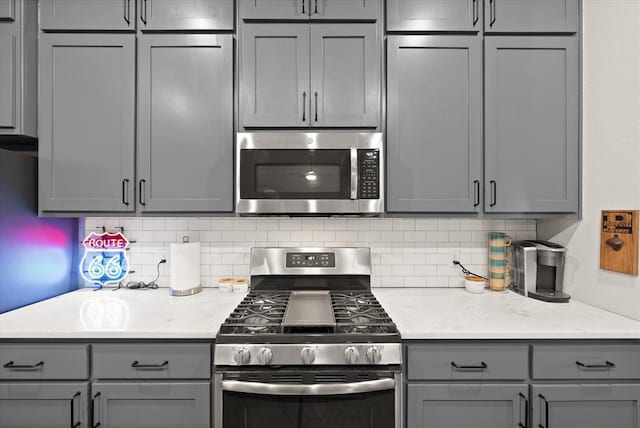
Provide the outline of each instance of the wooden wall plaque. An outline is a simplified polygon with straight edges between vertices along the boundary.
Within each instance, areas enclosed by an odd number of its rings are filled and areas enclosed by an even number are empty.
[[[607,270],[638,276],[638,254],[639,248],[638,241],[640,225],[640,210],[629,210],[627,211],[602,211],[601,228],[600,259],[600,269]]]

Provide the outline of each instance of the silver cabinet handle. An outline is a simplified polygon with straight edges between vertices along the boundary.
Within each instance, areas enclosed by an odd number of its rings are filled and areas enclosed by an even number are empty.
[[[496,21],[496,13],[495,4],[496,0],[489,0],[490,2],[490,28]]]
[[[308,384],[304,385],[278,384],[274,384],[254,382],[232,381],[222,381],[222,390],[227,391],[251,394],[270,395],[291,395],[306,396],[329,395],[340,395],[355,394],[395,389],[395,380],[390,378],[376,380],[341,384]]]
[[[100,404],[99,403],[99,398],[101,394],[102,393],[98,392],[93,396],[92,401],[92,428],[97,428],[101,426],[101,422],[99,420],[99,414],[96,408],[96,403]]]
[[[314,118],[315,122],[318,122],[318,93],[316,90],[314,94],[315,102],[315,116]]]
[[[358,196],[358,154],[357,148],[352,147],[350,150],[351,175],[350,199],[355,200]]]
[[[302,93],[303,99],[303,110],[302,121],[305,122],[306,122],[306,95],[307,97],[306,91]]]
[[[142,5],[140,13],[140,18],[142,22],[146,25],[147,25],[147,0],[142,0]]]

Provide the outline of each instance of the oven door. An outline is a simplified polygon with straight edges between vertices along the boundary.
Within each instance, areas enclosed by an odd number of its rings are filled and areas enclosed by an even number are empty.
[[[401,374],[396,372],[386,374],[375,379],[350,382],[322,383],[302,384],[295,381],[295,375],[286,383],[275,383],[256,381],[241,381],[229,379],[224,373],[216,373],[214,399],[214,428],[402,428]],[[254,373],[255,378],[269,378],[269,372]],[[303,371],[299,377],[307,379],[314,374]]]

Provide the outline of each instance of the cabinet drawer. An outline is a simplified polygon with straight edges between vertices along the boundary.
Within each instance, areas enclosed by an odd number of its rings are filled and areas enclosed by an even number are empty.
[[[443,345],[424,344],[424,345],[408,345],[408,380],[479,380],[498,379],[502,380],[515,379],[526,379],[528,375],[528,345],[467,345],[463,344]]]
[[[0,348],[0,379],[25,380],[45,379],[60,380],[77,380],[89,378],[88,361],[88,345],[62,344],[36,344],[32,345],[26,344],[2,344]]]
[[[564,345],[560,344],[534,345],[533,349],[532,370],[532,378],[539,379],[640,379],[640,344],[633,344],[610,345],[606,344],[588,344]]]
[[[211,375],[211,348],[209,344],[100,344],[93,346],[93,373],[95,378],[104,379],[168,379],[172,378],[193,379],[209,379]]]

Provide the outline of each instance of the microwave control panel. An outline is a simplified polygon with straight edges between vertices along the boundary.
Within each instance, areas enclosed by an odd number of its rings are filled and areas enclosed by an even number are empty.
[[[380,166],[379,151],[377,150],[365,149],[358,149],[359,180],[358,199],[379,199],[380,176],[379,171]]]

